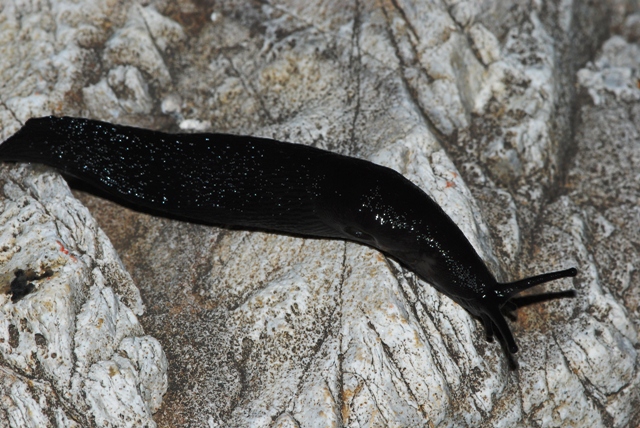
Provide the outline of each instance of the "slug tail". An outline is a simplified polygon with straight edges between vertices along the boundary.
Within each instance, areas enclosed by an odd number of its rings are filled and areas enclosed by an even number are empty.
[[[25,138],[25,128],[24,126],[1,144],[0,145],[0,159],[5,160],[11,161],[18,160],[20,149],[24,142],[28,140],[28,138]]]
[[[43,161],[47,160],[48,156],[42,152],[43,140],[44,142],[57,137],[55,130],[52,126],[58,119],[52,116],[47,117],[29,119],[22,128],[2,143],[0,145],[0,159],[6,161]]]
[[[505,302],[516,294],[531,287],[544,283],[567,277],[575,277],[577,274],[577,268],[569,268],[569,269],[547,273],[527,278],[513,282],[500,284],[496,292],[503,302]]]

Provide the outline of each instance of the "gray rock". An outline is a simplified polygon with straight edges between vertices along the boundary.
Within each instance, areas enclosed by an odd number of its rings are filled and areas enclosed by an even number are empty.
[[[0,225],[3,292],[0,296],[0,351],[2,366],[0,372],[1,413],[4,426],[117,426],[121,425],[156,426],[151,416],[160,406],[162,396],[167,388],[167,362],[158,340],[144,334],[136,316],[144,312],[141,297],[106,236],[86,209],[72,194],[59,174],[39,168],[3,165],[1,173],[3,185]],[[32,279],[35,289],[20,300],[12,299],[7,288],[17,270],[34,272],[36,277]]]
[[[638,424],[639,220],[638,73],[637,16],[632,2],[510,1],[250,3],[229,1],[214,6],[160,0],[153,2],[51,2],[43,7],[9,3],[0,12],[0,38],[0,69],[0,138],[6,139],[29,117],[51,114],[77,115],[169,131],[188,130],[251,134],[307,144],[376,162],[396,169],[431,195],[460,227],[499,279],[506,281],[574,265],[581,271],[577,278],[540,286],[538,293],[575,289],[578,295],[521,307],[511,324],[520,346],[515,371],[498,343],[486,343],[481,323],[425,282],[375,250],[352,243],[216,228],[152,217],[81,192],[75,192],[105,230],[140,292],[147,311],[114,251],[77,201],[63,196],[70,208],[45,210],[29,217],[46,219],[24,231],[25,214],[13,206],[28,196],[31,206],[46,206],[47,193],[69,195],[65,184],[53,171],[16,165],[3,165],[2,270],[8,282],[17,267],[60,267],[71,279],[41,279],[35,292],[14,304],[5,295],[0,336],[3,422],[14,425],[144,426],[156,423],[161,426],[630,426]],[[58,364],[43,359],[54,342],[34,327],[37,320],[53,318],[52,304],[69,327],[59,331]],[[163,353],[167,354],[168,391],[164,391]],[[49,190],[31,190],[30,182],[46,182]],[[14,233],[27,235],[17,252]],[[92,320],[108,322],[101,336]],[[78,262],[61,255],[57,240]],[[34,308],[13,319],[22,307]],[[105,374],[119,373],[106,383]]]

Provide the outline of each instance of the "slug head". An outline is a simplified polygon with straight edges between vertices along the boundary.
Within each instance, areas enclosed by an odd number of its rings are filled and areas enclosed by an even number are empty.
[[[522,291],[545,282],[549,282],[558,279],[568,277],[573,277],[577,275],[577,269],[571,268],[565,270],[552,272],[539,275],[513,282],[507,283],[496,283],[493,288],[493,293],[488,293],[484,295],[477,301],[471,303],[472,309],[464,305],[470,312],[482,319],[484,326],[486,330],[487,338],[491,338],[495,332],[505,345],[509,353],[513,354],[519,350],[511,331],[501,311],[502,307],[513,297]]]

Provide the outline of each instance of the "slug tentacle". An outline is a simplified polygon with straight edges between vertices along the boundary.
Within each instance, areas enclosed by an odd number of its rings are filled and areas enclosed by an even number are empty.
[[[513,354],[517,352],[518,348],[512,333],[506,321],[499,308],[495,307],[489,312],[489,316],[494,325],[496,326],[501,337],[508,351]]]
[[[543,282],[576,275],[575,268],[545,274],[507,284],[499,284],[459,228],[427,194],[396,171],[365,161],[298,144],[286,143],[264,138],[223,134],[171,134],[86,119],[66,117],[45,117],[28,120],[18,132],[0,145],[0,160],[36,162],[54,167],[128,203],[188,220],[309,236],[346,239],[372,246],[392,256],[483,321],[488,337],[496,333],[511,353],[517,352],[517,346],[507,323],[500,311],[503,305],[518,292]]]
[[[509,299],[518,293],[534,286],[558,279],[569,277],[575,277],[577,274],[577,269],[573,268],[551,272],[531,277],[508,283],[502,283],[498,284],[498,288],[496,290],[496,294],[505,301]]]

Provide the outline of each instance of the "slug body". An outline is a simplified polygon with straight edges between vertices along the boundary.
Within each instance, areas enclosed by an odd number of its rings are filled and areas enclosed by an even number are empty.
[[[484,322],[488,337],[497,333],[511,353],[517,352],[517,345],[500,309],[509,299],[522,290],[547,281],[576,275],[576,269],[548,273],[512,283],[498,283],[459,228],[433,200],[415,185],[394,170],[365,161],[302,145],[255,137],[220,134],[171,134],[85,119],[64,117],[45,117],[30,120],[15,134],[0,145],[0,160],[35,162],[49,165],[130,203],[190,220],[302,235],[345,239],[370,245],[394,257]]]

